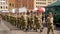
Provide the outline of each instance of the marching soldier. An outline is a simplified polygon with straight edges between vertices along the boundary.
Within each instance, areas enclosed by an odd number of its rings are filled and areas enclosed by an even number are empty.
[[[18,19],[18,28],[22,29],[21,28],[21,14],[20,12]]]
[[[40,13],[39,12],[38,17],[39,15],[38,20],[40,32],[44,31],[43,30],[42,18],[42,14]]]
[[[35,13],[34,20],[34,28],[36,31],[36,33],[39,26],[38,21],[38,15],[39,14]]]
[[[27,15],[25,11],[24,19],[25,21],[24,20],[25,24],[25,28],[27,32],[27,26],[28,24],[27,19]]]
[[[19,23],[20,27],[19,25],[20,29],[22,29],[22,23],[21,25],[22,21],[22,13],[20,13],[20,18]]]
[[[31,16],[30,12],[28,12],[27,16],[27,20],[28,24],[27,22],[28,26],[27,25],[28,29],[31,29],[31,18],[30,20]]]
[[[51,12],[49,12],[49,14],[47,18],[47,28],[48,26],[47,34],[51,33],[50,32],[51,29],[52,33],[53,34],[54,34],[54,30],[53,21],[53,17]]]
[[[31,19],[30,17],[31,21],[31,28],[34,29],[34,16],[35,16],[33,12],[31,14]]]
[[[19,27],[22,31],[23,27],[22,28],[23,24],[22,26],[23,19],[22,21],[23,17],[22,13],[20,13],[19,18]]]
[[[30,14],[29,12],[28,19],[28,26],[30,30],[33,29],[33,25],[34,21],[33,13],[32,10]]]
[[[42,31],[42,26],[43,28],[42,21],[42,15],[38,13],[35,18],[36,22],[35,24],[36,26],[36,32],[38,28],[39,30],[40,28],[41,33]]]
[[[26,29],[27,27],[27,16],[25,12],[24,12],[21,17],[22,23],[21,22],[22,28],[22,29]]]
[[[24,20],[24,16],[22,12],[21,17],[21,27],[22,31],[25,27],[24,28],[25,25]]]

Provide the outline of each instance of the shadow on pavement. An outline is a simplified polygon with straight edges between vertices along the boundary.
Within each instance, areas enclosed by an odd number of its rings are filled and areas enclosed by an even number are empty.
[[[60,27],[55,27],[55,30],[60,31]]]

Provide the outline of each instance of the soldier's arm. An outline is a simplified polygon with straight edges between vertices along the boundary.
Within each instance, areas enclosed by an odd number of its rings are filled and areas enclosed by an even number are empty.
[[[46,21],[47,27],[49,23],[49,17],[47,17]]]

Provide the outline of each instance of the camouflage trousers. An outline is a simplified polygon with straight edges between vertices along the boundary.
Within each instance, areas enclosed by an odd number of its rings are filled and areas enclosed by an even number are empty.
[[[54,27],[52,25],[51,27],[49,26],[47,30],[47,34],[49,34],[51,29],[52,33],[53,34],[54,34]]]

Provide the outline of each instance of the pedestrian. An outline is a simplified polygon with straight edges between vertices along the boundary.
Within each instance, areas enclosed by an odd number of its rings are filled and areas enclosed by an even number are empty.
[[[53,21],[53,17],[52,12],[49,12],[49,14],[47,18],[47,34],[49,34],[51,29],[52,33],[53,34],[54,34],[54,30]]]

